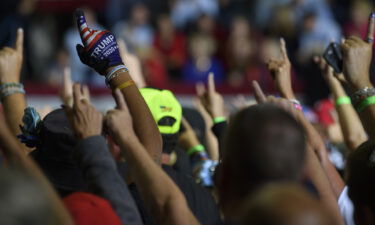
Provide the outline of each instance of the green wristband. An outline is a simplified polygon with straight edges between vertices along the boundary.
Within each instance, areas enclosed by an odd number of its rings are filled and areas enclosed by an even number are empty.
[[[375,96],[371,96],[369,97],[368,97],[361,101],[362,102],[358,105],[357,110],[359,112],[365,111],[364,110],[365,108],[371,105],[375,104]]]
[[[227,121],[226,120],[226,118],[224,117],[216,117],[213,119],[213,123],[215,124],[219,123]]]
[[[335,104],[337,105],[335,106],[344,105],[351,104],[351,101],[349,97],[347,96],[344,96],[337,98]]]
[[[188,155],[191,155],[198,152],[204,152],[205,150],[204,146],[200,144],[198,145],[197,145],[193,147],[190,148],[187,152]]]

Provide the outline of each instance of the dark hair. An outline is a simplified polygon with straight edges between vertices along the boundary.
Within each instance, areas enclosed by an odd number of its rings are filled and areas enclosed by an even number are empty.
[[[222,163],[220,170],[219,179],[220,199],[224,205],[229,201],[234,202],[247,195],[253,189],[261,185],[269,182],[278,180],[283,181],[295,181],[299,179],[305,156],[305,146],[306,142],[303,128],[291,115],[278,107],[268,104],[264,104],[249,107],[237,113],[231,121],[224,140]]]
[[[206,125],[204,120],[201,114],[195,109],[191,108],[183,107],[183,117],[186,119],[193,129],[197,137],[201,144],[205,146],[206,144],[205,133]],[[178,144],[178,139],[181,133],[185,131],[185,127],[184,129],[182,122],[181,124],[180,131],[174,134],[160,134],[162,135],[163,145],[163,153],[171,154],[176,148]],[[160,120],[158,124],[161,125],[160,123],[162,122],[164,126],[167,125],[171,126],[174,124],[170,122],[174,122],[177,121],[172,118],[172,119],[165,120],[166,116]]]
[[[54,224],[54,218],[52,212],[52,205],[50,205],[47,194],[42,190],[40,184],[25,174],[15,170],[0,168],[0,212],[1,224],[14,225],[33,225]]]
[[[240,223],[238,224],[249,225],[247,224],[256,225],[271,225],[312,224],[327,225],[334,224],[331,216],[327,212],[321,203],[307,192],[304,187],[292,182],[280,182],[266,185],[261,187],[247,197],[241,210]]]
[[[175,149],[177,145],[178,139],[180,134],[178,133],[174,134],[161,134],[162,138],[163,144],[162,152],[167,154],[171,154]]]
[[[375,192],[374,194],[375,186],[375,143],[368,141],[359,146],[358,148],[349,155],[347,162],[346,173],[346,177],[348,188],[348,193],[355,206],[364,205],[371,207],[375,212]]]
[[[87,185],[80,167],[73,158],[73,154],[75,146],[78,142],[71,127],[65,112],[63,109],[58,109],[51,112],[44,118],[40,134],[41,144],[38,148],[30,153],[30,155],[35,161],[59,193],[61,197],[75,191],[83,191],[87,190]]]

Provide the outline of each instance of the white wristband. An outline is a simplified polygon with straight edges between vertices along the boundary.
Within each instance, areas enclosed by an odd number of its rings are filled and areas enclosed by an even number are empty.
[[[105,76],[106,78],[106,84],[108,85],[110,80],[112,80],[117,74],[116,72],[123,69],[123,70],[128,71],[128,68],[124,65],[119,65],[115,67]]]

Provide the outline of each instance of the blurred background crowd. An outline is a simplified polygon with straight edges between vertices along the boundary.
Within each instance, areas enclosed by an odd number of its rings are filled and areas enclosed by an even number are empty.
[[[218,88],[224,94],[251,93],[249,82],[256,79],[267,92],[273,92],[272,80],[265,65],[266,60],[279,54],[279,37],[285,37],[289,55],[294,66],[293,79],[295,91],[305,98],[305,102],[310,105],[328,96],[329,91],[318,69],[313,62],[312,57],[317,54],[321,54],[331,41],[339,41],[343,36],[358,35],[364,38],[368,21],[368,16],[375,1],[367,0],[62,0],[57,1],[47,0],[8,0],[0,2],[0,47],[14,43],[17,28],[21,26],[25,29],[26,58],[22,77],[29,91],[37,93],[60,85],[63,69],[67,66],[71,66],[73,81],[89,84],[92,87],[100,89],[104,85],[103,78],[96,76],[94,71],[81,63],[77,56],[75,46],[81,42],[73,18],[73,9],[80,7],[84,9],[88,24],[96,29],[107,29],[114,33],[117,38],[124,40],[129,51],[137,55],[141,62],[143,75],[150,86],[172,89],[176,94],[188,94],[193,92],[195,82],[206,81],[209,72],[214,72]]]
[[[202,222],[211,225],[220,222],[221,211],[226,222],[236,222],[241,211],[245,196],[268,182],[277,182],[286,179],[301,184],[319,198],[326,208],[316,205],[318,209],[332,215],[337,224],[375,224],[374,172],[375,164],[374,130],[375,106],[375,73],[372,55],[375,27],[375,0],[0,0],[0,116],[5,115],[4,122],[0,122],[0,146],[6,159],[19,160],[23,169],[51,189],[44,176],[20,150],[31,153],[52,183],[57,186],[62,179],[61,197],[82,188],[65,188],[76,181],[84,186],[89,173],[101,168],[104,173],[93,176],[103,190],[103,196],[113,204],[130,203],[132,211],[118,209],[117,213],[129,213],[130,217],[142,215],[142,224],[151,224],[140,198],[149,199],[145,203],[154,207],[152,216],[188,221],[179,210],[186,210],[186,218],[212,219],[214,223]],[[328,45],[333,42],[342,42],[343,74],[334,74],[322,56]],[[124,154],[133,177],[117,180],[123,187],[110,184],[99,179],[119,175],[115,163],[124,163],[119,153]],[[86,167],[84,154],[96,155],[103,162],[100,152],[107,154],[109,171],[99,164]],[[280,192],[283,200],[276,204],[270,202],[275,215],[297,202]],[[212,195],[204,190],[202,197],[189,186],[197,183],[214,190]],[[135,193],[128,194],[129,199],[112,195],[127,190],[126,186]],[[50,196],[56,206],[61,205],[60,198],[51,191]],[[31,149],[20,149],[14,135]],[[118,186],[120,191],[109,191],[105,197],[105,189]],[[3,211],[10,219],[12,215],[0,207],[0,225]],[[93,145],[76,144],[77,137]],[[305,199],[295,209],[302,209],[309,201]],[[164,173],[181,183],[178,188]],[[102,146],[90,141],[93,136],[98,138]],[[92,57],[100,47],[104,51],[97,57]],[[173,172],[181,172],[181,178],[168,172],[169,168]],[[74,153],[83,161],[72,162]],[[80,170],[88,172],[84,179],[80,176]],[[64,214],[66,208],[62,207],[55,212]],[[81,166],[74,171],[69,163]],[[277,217],[259,214],[269,220]],[[76,48],[83,41],[86,49]],[[154,162],[161,162],[164,172]],[[96,218],[82,214],[84,219]],[[107,139],[100,137],[104,130]],[[10,195],[10,201],[19,200]],[[167,224],[156,218],[163,225]]]

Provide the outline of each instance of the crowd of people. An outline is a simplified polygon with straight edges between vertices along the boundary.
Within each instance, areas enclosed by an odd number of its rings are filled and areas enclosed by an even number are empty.
[[[15,42],[0,50],[0,99],[2,104],[0,114],[0,224],[13,225],[97,225],[273,225],[375,225],[375,144],[375,89],[371,81],[371,70],[375,25],[375,12],[357,16],[366,17],[366,27],[362,29],[363,35],[346,36],[339,44],[342,57],[342,73],[336,73],[327,59],[313,50],[310,54],[330,91],[331,99],[318,104],[315,112],[299,101],[295,92],[296,82],[293,75],[297,68],[289,56],[287,36],[276,41],[277,54],[265,55],[267,78],[250,76],[256,102],[238,101],[235,110],[230,110],[216,86],[229,77],[224,70],[210,68],[205,75],[195,73],[193,60],[172,52],[169,59],[157,56],[163,66],[169,67],[168,76],[179,76],[187,82],[197,83],[193,108],[182,105],[171,90],[154,88],[152,79],[144,75],[143,47],[151,43],[162,48],[165,35],[172,33],[171,28],[187,26],[195,16],[201,21],[202,29],[211,23],[209,16],[197,16],[188,1],[176,1],[176,14],[159,16],[158,25],[165,33],[152,40],[148,36],[152,31],[146,26],[140,25],[137,37],[121,36],[145,16],[145,5],[136,5],[129,23],[118,23],[112,32],[94,23],[86,9],[77,9],[74,14],[75,28],[68,32],[75,40],[71,58],[76,66],[93,73],[94,79],[110,90],[114,101],[113,109],[101,113],[92,102],[87,84],[75,82],[74,66],[63,68],[63,83],[60,89],[61,107],[43,113],[28,105],[21,75],[26,56],[24,47],[27,34],[21,27],[16,30]],[[233,33],[226,42],[239,51],[247,51],[242,32],[248,24],[243,17],[236,17]],[[215,48],[207,34],[197,32],[192,38],[192,55],[200,58]],[[308,26],[316,14],[302,14],[296,9],[296,16]],[[317,7],[326,18],[330,17],[321,5],[305,1],[295,1],[310,8]],[[199,7],[213,14],[219,9],[210,1],[201,1],[207,3]],[[232,63],[252,63],[252,57],[231,56]],[[261,1],[257,9],[261,11],[279,1]],[[313,45],[312,34],[300,39],[308,46]],[[259,26],[267,26],[263,22],[271,19],[264,15],[257,19]],[[330,32],[336,33],[333,24],[323,23]],[[263,78],[270,81],[271,88],[264,88]],[[193,66],[176,68],[184,62]],[[277,90],[277,96],[269,95],[270,90]],[[176,41],[185,39],[176,32]],[[177,49],[186,46],[180,42]]]
[[[131,0],[127,1],[113,0],[96,0],[102,3],[94,8],[89,5],[84,10],[88,21],[96,29],[108,29],[119,39],[124,40],[130,52],[140,58],[144,75],[149,84],[162,88],[173,82],[181,82],[187,86],[207,80],[209,72],[214,72],[218,84],[235,89],[247,87],[250,80],[257,79],[266,91],[275,92],[267,69],[264,65],[266,60],[278,54],[278,38],[285,37],[291,60],[295,66],[292,76],[297,92],[306,94],[308,98],[307,102],[311,104],[328,94],[328,88],[320,76],[313,76],[320,71],[314,70],[313,55],[322,53],[331,40],[340,40],[343,36],[357,35],[364,38],[367,24],[367,16],[371,11],[374,2],[370,0],[258,0],[251,1],[239,0]],[[26,41],[26,53],[28,57],[25,63],[24,80],[59,86],[63,70],[67,65],[71,66],[73,81],[103,87],[103,82],[89,69],[78,63],[78,59],[75,53],[75,43],[80,40],[71,19],[71,11],[59,11],[59,3],[50,3],[51,7],[44,9],[34,0],[17,0],[13,4],[20,3],[14,7],[1,7],[10,11],[0,14],[1,25],[6,31],[0,37],[0,46],[7,45],[14,39],[15,33],[11,28],[22,25],[28,35]],[[325,86],[321,92],[315,90],[321,86]]]

